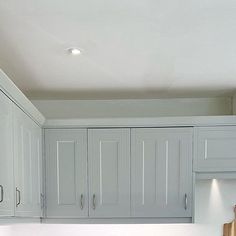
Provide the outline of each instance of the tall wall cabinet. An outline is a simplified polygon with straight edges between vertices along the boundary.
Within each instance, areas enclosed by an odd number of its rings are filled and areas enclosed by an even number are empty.
[[[42,133],[40,127],[26,115],[22,110],[15,106],[14,107],[14,166],[15,184],[16,188],[15,190],[16,202],[15,215],[27,217],[31,216],[36,217],[41,217],[41,197],[42,189],[41,185],[42,181],[41,182],[42,154]]]
[[[41,217],[41,205],[42,183],[41,179],[42,157],[42,129],[5,95],[0,90],[0,148],[1,152],[0,157],[0,216],[38,217]]]

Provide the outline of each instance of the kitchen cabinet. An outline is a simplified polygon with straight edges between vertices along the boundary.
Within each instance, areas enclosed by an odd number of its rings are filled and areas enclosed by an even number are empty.
[[[18,107],[14,105],[14,165],[15,187],[15,216],[26,217],[41,217],[41,171],[42,149],[42,140],[41,128],[35,123]]]
[[[13,181],[13,131],[12,108],[13,104],[0,90],[0,148],[1,152],[0,157],[0,216],[14,216],[14,195],[13,188],[14,190]]]
[[[46,216],[49,218],[71,218],[88,217],[88,201],[87,178],[87,129],[47,129],[45,133],[46,161]]]
[[[194,158],[194,171],[199,172],[219,172],[236,171],[236,126],[217,126],[215,127],[198,127],[194,128],[194,143],[195,147]]]
[[[131,132],[131,167],[132,171],[131,188],[131,211],[133,217],[192,217],[192,128],[134,128]]]
[[[89,216],[97,218],[118,217],[130,217],[130,129],[88,129],[88,150],[89,172]]]

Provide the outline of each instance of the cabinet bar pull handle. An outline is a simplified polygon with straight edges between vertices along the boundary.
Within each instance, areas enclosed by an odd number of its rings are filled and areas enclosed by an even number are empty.
[[[186,193],[185,196],[185,208],[184,206],[185,210],[187,210],[188,204],[188,197]]]
[[[82,211],[84,207],[84,198],[83,194],[81,194],[80,201],[80,207]]]
[[[16,186],[16,199],[17,201],[17,197],[18,195],[18,201],[16,202],[16,206],[17,208],[20,204],[21,202],[21,198],[20,191]],[[17,194],[17,193],[18,193],[19,194]]]
[[[0,185],[1,191],[1,196],[0,203],[3,202],[4,196],[4,190],[2,185]]]
[[[44,208],[44,196],[41,192],[40,196],[41,208],[42,211]]]
[[[94,211],[96,207],[96,197],[94,193],[93,195],[93,204],[92,207]]]

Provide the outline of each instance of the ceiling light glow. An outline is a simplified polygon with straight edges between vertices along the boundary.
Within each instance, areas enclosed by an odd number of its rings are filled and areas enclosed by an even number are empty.
[[[69,48],[68,50],[69,54],[76,55],[77,55],[81,54],[81,50],[77,48]]]

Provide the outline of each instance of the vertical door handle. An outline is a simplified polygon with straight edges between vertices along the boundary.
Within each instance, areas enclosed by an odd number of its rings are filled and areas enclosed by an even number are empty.
[[[92,205],[93,210],[95,210],[96,206],[96,198],[95,194],[93,194]]]
[[[21,195],[20,191],[16,186],[16,207],[18,207],[20,205],[21,201]],[[18,202],[17,200],[18,197]]]
[[[184,197],[185,199],[185,208],[184,206],[185,210],[187,210],[188,204],[188,197],[186,193]]]
[[[41,192],[40,196],[41,210],[45,209],[44,208],[44,196]]]
[[[2,185],[0,185],[1,190],[1,194],[0,203],[3,202],[4,196],[4,190]]]
[[[84,198],[83,194],[81,194],[80,199],[80,207],[82,211],[84,207]]]

